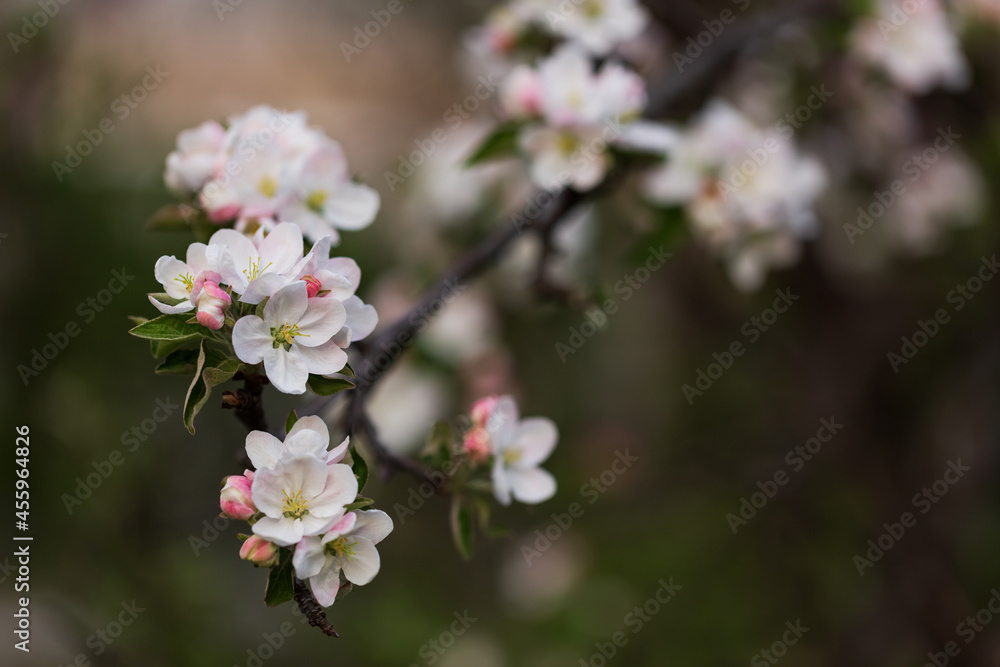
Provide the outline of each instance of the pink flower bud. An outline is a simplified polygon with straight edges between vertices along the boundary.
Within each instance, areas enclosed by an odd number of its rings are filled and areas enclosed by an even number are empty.
[[[231,518],[241,520],[247,520],[258,512],[252,500],[251,489],[253,472],[247,471],[249,475],[239,476],[230,476],[226,478],[225,483],[220,495],[220,506],[224,514]]]
[[[260,567],[270,567],[278,563],[279,557],[279,550],[276,545],[256,535],[251,535],[243,544],[240,550],[240,557],[251,562]]]
[[[197,321],[202,325],[210,329],[215,330],[221,329],[225,322],[225,311],[231,303],[231,297],[214,282],[205,282],[197,298]]]
[[[307,283],[307,293],[309,298],[316,297],[318,293],[322,290],[322,282],[312,275],[308,274],[300,278]]]
[[[472,406],[470,410],[470,415],[476,427],[485,427],[490,415],[500,400],[498,396],[487,396],[476,401]]]
[[[463,450],[469,456],[470,460],[476,463],[481,463],[486,461],[489,457],[491,453],[491,441],[488,433],[483,427],[475,427],[466,433],[463,443]]]

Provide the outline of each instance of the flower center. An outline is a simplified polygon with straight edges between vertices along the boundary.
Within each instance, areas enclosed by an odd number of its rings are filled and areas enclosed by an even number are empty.
[[[604,8],[600,0],[588,0],[582,5],[581,9],[586,17],[592,19],[600,18],[604,13]]]
[[[283,490],[284,503],[283,504],[283,516],[289,518],[296,519],[300,519],[304,516],[309,513],[308,505],[308,501],[303,498],[302,494],[302,490],[297,490],[291,497],[286,490]]]
[[[354,547],[357,543],[355,542],[348,542],[347,537],[343,536],[328,543],[325,548],[328,554],[343,557],[349,560],[355,556]]]
[[[508,449],[503,452],[503,460],[506,465],[512,465],[518,463],[522,458],[522,453],[520,450]]]
[[[557,148],[562,154],[568,156],[573,154],[577,150],[580,145],[578,138],[574,134],[568,133],[563,133],[559,135],[557,142]]]
[[[309,337],[309,335],[301,332],[298,324],[285,323],[280,328],[272,328],[271,332],[273,339],[273,346],[276,350],[279,347],[284,346],[287,351],[293,343],[293,339],[297,336]]]
[[[269,262],[266,266],[261,267],[262,258],[259,257],[255,260],[250,257],[248,269],[242,270],[248,281],[253,281],[271,266],[274,262]]]
[[[328,193],[322,190],[318,190],[311,193],[305,202],[307,207],[312,211],[318,214],[322,213],[324,204],[328,197]]]
[[[278,188],[277,180],[270,176],[265,176],[259,181],[258,188],[260,193],[270,198],[274,197]]]
[[[186,273],[175,278],[175,280],[182,283],[185,287],[188,293],[191,293],[193,288],[193,277],[190,273]]]

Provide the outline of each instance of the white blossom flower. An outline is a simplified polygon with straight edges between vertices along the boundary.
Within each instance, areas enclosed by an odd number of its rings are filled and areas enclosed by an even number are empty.
[[[206,121],[197,127],[179,133],[177,141],[177,149],[169,154],[166,161],[165,181],[168,187],[179,193],[197,192],[218,171],[225,159],[223,150],[226,138],[226,130],[217,121]]]
[[[852,37],[854,52],[864,60],[880,67],[901,87],[913,93],[923,94],[939,84],[948,88],[960,88],[966,85],[969,77],[967,64],[961,52],[959,41],[949,22],[946,11],[938,0],[923,0],[919,2],[901,3],[888,0],[879,0],[875,15],[862,19],[855,28]]]
[[[359,230],[368,227],[374,219],[380,207],[380,196],[375,190],[365,185],[352,182],[347,171],[347,163],[339,144],[327,140],[323,145],[294,167],[290,177],[291,193],[276,210],[280,219],[298,224],[306,237],[314,242],[324,237],[332,235],[334,244],[340,241],[336,229]]]
[[[492,473],[493,493],[502,505],[510,505],[512,497],[522,503],[535,504],[551,498],[556,492],[556,479],[547,471],[539,467],[551,454],[558,439],[558,432],[555,425],[550,419],[542,417],[519,419],[517,406],[512,397],[503,396],[485,406],[489,413],[483,426],[488,436],[490,449],[494,457]]]
[[[536,185],[551,189],[567,185],[583,190],[592,188],[603,178],[609,167],[608,146],[625,139],[628,128],[640,115],[646,100],[644,83],[638,75],[615,63],[607,63],[595,74],[590,56],[578,46],[567,43],[533,69],[515,68],[502,86],[500,96],[506,116],[529,121],[519,137],[520,148],[529,156],[531,176]]]
[[[214,265],[209,259],[206,244],[194,243],[188,247],[185,263],[172,256],[163,256],[158,259],[154,268],[154,274],[157,281],[161,283],[167,296],[180,301],[176,306],[163,303],[152,296],[148,297],[151,303],[161,312],[167,314],[186,312],[195,308],[199,294],[197,290],[206,280],[218,283],[222,278],[214,269]]]
[[[552,6],[546,13],[548,24],[551,31],[585,47],[592,53],[598,56],[608,55],[620,45],[637,37],[645,28],[648,22],[648,14],[636,0],[576,0],[572,3],[559,1],[551,2]]]
[[[265,431],[253,431],[246,437],[246,451],[255,468],[274,468],[280,460],[306,455],[311,455],[324,461],[329,465],[341,462],[346,455],[349,443],[349,437],[332,450],[328,451],[330,437],[326,422],[318,416],[311,415],[300,418],[287,433],[283,442]]]
[[[263,362],[267,377],[278,390],[290,394],[303,394],[310,374],[327,375],[341,371],[347,363],[347,355],[332,338],[342,327],[346,320],[346,312],[343,305],[335,299],[309,297],[305,281],[296,281],[278,290],[264,306],[263,319],[251,314],[237,320],[233,330],[233,345],[238,358],[249,365]]]
[[[213,259],[224,282],[232,287],[234,292],[241,295],[240,302],[256,304],[290,282],[289,274],[303,260],[303,242],[301,230],[293,223],[280,223],[271,232],[262,238],[258,246],[246,236],[234,230],[224,229],[215,232],[209,240],[208,256]]]
[[[377,510],[351,512],[327,529],[322,536],[306,537],[296,546],[292,561],[297,577],[307,581],[319,605],[328,606],[333,604],[340,587],[340,577],[341,571],[349,582],[356,585],[366,585],[376,576],[380,568],[380,557],[375,546],[391,533],[393,526],[392,520],[386,513]]]
[[[273,468],[261,468],[255,472],[252,487],[253,502],[264,517],[253,524],[253,533],[285,547],[298,543],[303,537],[322,533],[334,522],[343,517],[346,506],[354,501],[358,492],[357,479],[349,466],[342,464],[328,465],[322,460],[310,454],[279,460]]]

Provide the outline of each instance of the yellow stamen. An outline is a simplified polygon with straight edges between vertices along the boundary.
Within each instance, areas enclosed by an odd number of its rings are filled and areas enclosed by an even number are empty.
[[[300,519],[309,513],[308,505],[308,501],[302,497],[302,490],[298,490],[290,497],[287,491],[283,490],[284,503],[283,506],[283,516],[289,518]]]

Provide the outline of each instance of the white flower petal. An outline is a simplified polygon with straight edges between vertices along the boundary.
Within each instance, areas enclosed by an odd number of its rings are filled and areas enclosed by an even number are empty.
[[[555,495],[557,486],[555,478],[547,471],[540,468],[518,468],[516,469],[508,469],[507,476],[513,497],[520,502],[528,504],[535,504],[545,501]]]
[[[246,451],[255,468],[259,469],[266,468],[273,468],[278,462],[285,450],[281,442],[275,436],[263,431],[253,431],[246,437]]]
[[[318,536],[307,536],[296,545],[292,561],[296,577],[303,580],[317,576],[326,564],[327,558],[321,540]]]
[[[160,302],[149,294],[148,299],[162,314],[176,314],[190,311],[194,308],[194,304],[189,300],[183,301],[176,305],[173,306]]]
[[[266,271],[283,274],[292,269],[303,257],[303,244],[302,231],[296,224],[289,222],[282,222],[269,234],[263,240],[258,249],[261,259],[261,268],[267,267]]]
[[[342,303],[333,298],[325,297],[316,297],[309,299],[306,311],[297,321],[301,336],[294,339],[297,344],[307,347],[318,347],[327,342],[336,332],[340,330],[346,320],[346,310]]]
[[[269,517],[265,517],[258,520],[253,526],[253,532],[258,535],[281,546],[290,546],[299,542],[304,537],[301,521],[285,518],[278,519]]]
[[[264,318],[271,327],[279,327],[285,324],[296,324],[306,311],[308,304],[308,292],[306,283],[302,281],[295,281],[276,291],[264,307]]]
[[[343,464],[323,465],[325,472],[325,488],[310,501],[310,511],[322,516],[331,517],[343,511],[344,507],[354,501],[358,493],[358,481],[350,467]]]
[[[324,217],[335,227],[348,230],[359,230],[369,226],[374,219],[380,207],[380,198],[378,192],[367,186],[350,182],[345,182],[334,191],[324,205]]]
[[[289,354],[295,357],[297,363],[303,363],[307,374],[326,375],[336,373],[344,369],[348,361],[347,353],[332,340],[318,347],[305,347],[294,344]]]
[[[273,339],[269,328],[261,318],[249,315],[241,318],[237,321],[233,329],[233,342],[235,353],[240,360],[248,364],[257,364],[274,353]]]
[[[282,347],[276,349],[272,347],[264,357],[264,365],[266,374],[272,385],[282,393],[291,394],[305,394],[309,373],[308,365],[302,355],[296,354],[297,346],[293,346],[291,350],[287,351]]]
[[[357,585],[364,585],[368,583],[378,574],[380,567],[380,556],[375,546],[367,538],[351,535],[348,539],[354,542],[352,546],[353,556],[341,558],[341,564],[345,576],[348,580]]]
[[[366,511],[354,512],[358,518],[354,529],[351,533],[352,536],[362,537],[368,540],[373,544],[377,544],[387,537],[393,529],[393,523],[390,517],[384,512],[380,510],[370,510]]]
[[[316,576],[309,579],[309,583],[312,591],[317,601],[321,606],[328,607],[333,604],[340,586],[340,569],[339,564],[335,559],[329,558],[326,567]]]
[[[544,417],[533,417],[522,420],[518,426],[511,448],[520,450],[522,456],[517,462],[517,467],[531,468],[536,467],[548,458],[555,446],[558,439],[558,431],[553,421]]]

